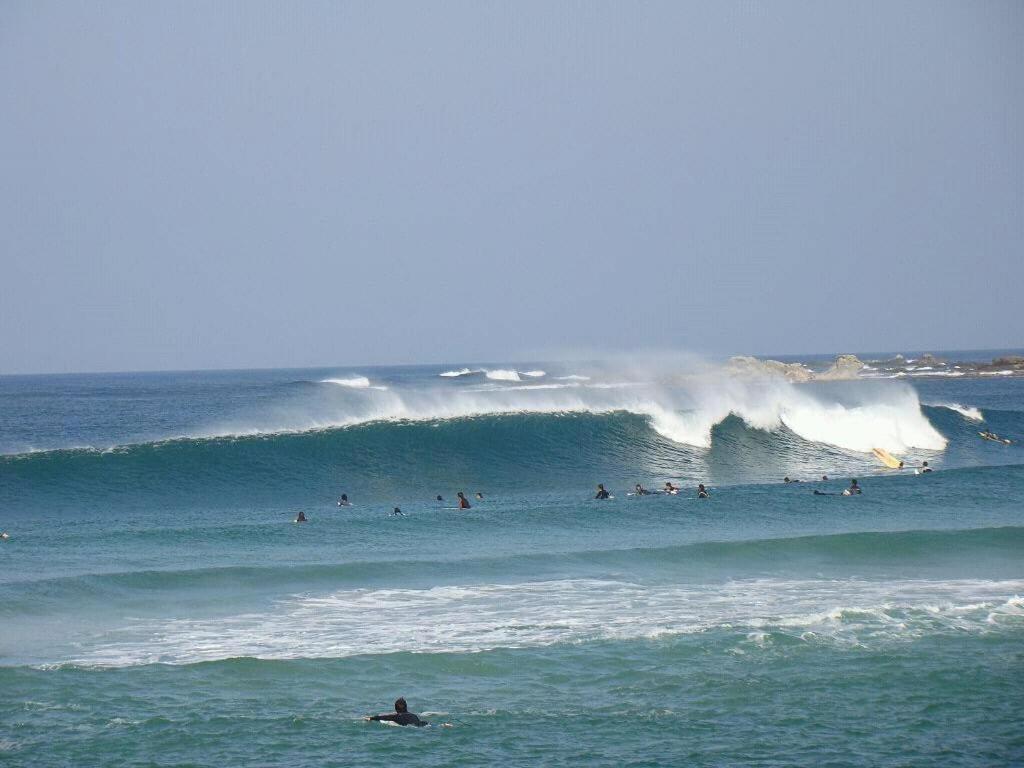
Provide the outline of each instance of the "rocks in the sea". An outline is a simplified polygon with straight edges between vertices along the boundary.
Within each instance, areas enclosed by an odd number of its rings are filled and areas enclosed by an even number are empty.
[[[814,377],[820,380],[835,380],[852,379],[857,377],[860,371],[864,368],[864,364],[856,355],[848,354],[843,354],[837,356],[830,368]]]
[[[1011,355],[994,358],[989,367],[993,368],[1008,369],[1024,369],[1024,356]]]
[[[925,353],[918,358],[915,362],[920,366],[939,366],[946,365],[947,361],[943,358],[939,358],[930,353]]]
[[[750,356],[738,356],[730,359],[727,366],[733,374],[753,376],[781,376],[792,382],[804,382],[813,379],[813,373],[803,365],[799,363],[785,363],[774,360],[763,360]]]
[[[865,364],[854,355],[838,355],[829,370],[817,374],[801,363],[787,363],[771,359],[763,360],[750,356],[740,356],[731,358],[728,363],[729,370],[736,374],[743,375],[780,376],[791,382],[800,383],[815,380],[838,380],[855,378]]]

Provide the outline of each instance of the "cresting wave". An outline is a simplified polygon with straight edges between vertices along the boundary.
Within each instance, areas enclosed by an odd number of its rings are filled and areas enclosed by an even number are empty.
[[[332,386],[303,399],[273,405],[244,420],[240,418],[180,437],[207,438],[254,436],[305,432],[380,422],[438,422],[476,417],[521,414],[609,414],[624,412],[644,417],[658,434],[682,446],[710,448],[713,428],[733,415],[751,429],[770,432],[787,430],[809,442],[866,454],[877,446],[896,453],[911,449],[942,450],[948,441],[925,416],[913,387],[895,382],[841,382],[829,386],[797,385],[775,378],[753,379],[716,373],[649,380],[589,381],[576,377],[558,384],[517,385],[517,371],[488,371],[487,376],[510,385],[477,387],[449,386],[386,387],[372,384],[365,376],[324,380]],[[545,372],[533,371],[523,374],[539,378]]]

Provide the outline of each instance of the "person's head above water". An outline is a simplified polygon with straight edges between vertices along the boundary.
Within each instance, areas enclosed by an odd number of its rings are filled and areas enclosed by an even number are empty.
[[[482,500],[483,499],[483,495],[481,492],[477,492],[475,495],[475,496],[478,500]]]
[[[341,500],[344,501],[348,501],[348,498],[346,493],[343,493],[341,496]]]
[[[403,713],[408,711],[407,703],[404,697],[400,697],[395,701],[394,706],[396,713]]]
[[[929,466],[929,462],[928,461],[924,461],[922,466],[927,467]]]
[[[604,487],[602,483],[599,483],[597,486],[598,490],[604,490]]]
[[[858,486],[858,480],[856,479],[851,479],[851,486]]]
[[[457,494],[457,497],[460,498],[464,498],[464,493],[463,491],[459,491]]]
[[[443,501],[443,497],[439,494],[436,496],[436,500],[439,501]]]

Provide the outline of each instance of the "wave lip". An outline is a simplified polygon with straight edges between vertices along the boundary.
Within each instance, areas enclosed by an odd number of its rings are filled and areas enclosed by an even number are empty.
[[[355,388],[369,388],[370,382],[368,378],[364,376],[354,376],[347,378],[329,378],[321,380],[321,383],[325,383],[334,384],[340,386]]]
[[[488,370],[485,375],[488,379],[502,381],[511,381],[515,382],[522,381],[517,371],[510,369],[496,369],[494,370]]]

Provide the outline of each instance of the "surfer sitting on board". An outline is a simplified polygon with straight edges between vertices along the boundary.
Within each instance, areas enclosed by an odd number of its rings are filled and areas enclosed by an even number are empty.
[[[922,474],[923,473],[932,472],[933,470],[929,465],[928,461],[924,461],[920,470]]]
[[[604,488],[603,484],[598,484],[597,489],[597,493],[594,498],[597,499],[609,499],[610,495],[608,491]]]
[[[471,507],[462,490],[457,493],[458,501],[458,505],[459,509],[470,509]]]
[[[697,499],[709,499],[709,494],[704,485],[699,483],[697,491]]]
[[[676,487],[670,482],[666,482],[664,487],[663,492],[669,494],[673,495],[677,494],[679,489]]]
[[[347,494],[343,493],[340,498],[338,502],[339,507],[347,506],[351,506],[351,503],[348,498]]]
[[[303,511],[300,511],[295,519],[295,523],[307,522],[307,519]]]
[[[422,727],[428,725],[428,721],[423,720],[415,714],[409,712],[406,700],[403,698],[399,698],[394,702],[395,711],[390,713],[384,713],[365,717],[365,721],[388,722],[392,722],[402,726],[407,726],[412,725],[418,727]]]
[[[634,494],[638,496],[647,495],[651,493],[640,484],[638,482],[635,486]]]
[[[861,494],[862,492],[856,479],[851,479],[851,486],[843,491],[842,495],[849,496]]]

